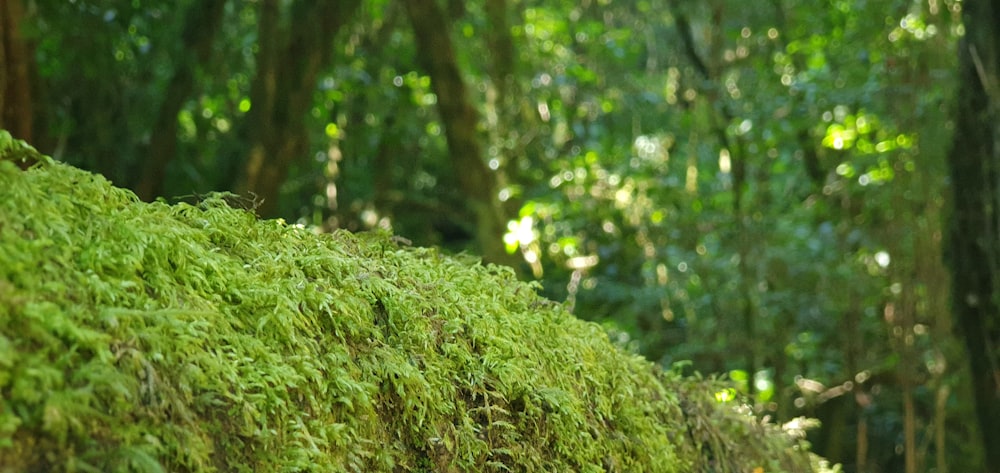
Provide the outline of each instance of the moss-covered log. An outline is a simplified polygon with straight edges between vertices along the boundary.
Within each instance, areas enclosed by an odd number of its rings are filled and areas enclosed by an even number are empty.
[[[736,472],[819,471],[819,463],[798,440],[776,427],[758,422],[735,402],[717,402],[720,383],[681,377],[613,347],[600,327],[578,320],[500,267],[482,265],[469,258],[445,256],[432,249],[401,247],[389,235],[320,234],[229,207],[221,196],[193,204],[141,203],[132,192],[114,187],[101,177],[52,161],[0,130],[0,471],[105,471],[184,472],[355,471]]]

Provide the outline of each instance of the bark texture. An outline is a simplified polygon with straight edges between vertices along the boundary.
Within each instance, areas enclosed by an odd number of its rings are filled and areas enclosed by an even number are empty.
[[[513,259],[506,253],[502,240],[506,227],[507,219],[498,198],[499,184],[497,176],[485,163],[483,150],[477,130],[479,116],[469,99],[469,94],[456,61],[455,50],[444,10],[433,0],[403,0],[413,28],[417,46],[419,61],[430,77],[433,90],[437,97],[437,107],[444,126],[451,162],[463,194],[468,196],[470,204],[477,217],[477,241],[485,259],[490,262],[514,264]]]
[[[953,278],[953,304],[959,327],[965,341],[971,369],[975,405],[986,458],[983,471],[1000,471],[1000,450],[995,447],[1000,435],[1000,374],[998,346],[1000,342],[1000,309],[997,299],[1000,294],[1000,235],[997,230],[1000,205],[1000,147],[997,142],[1000,138],[1000,93],[998,89],[1000,57],[1000,0],[969,0],[963,3],[963,15],[967,34],[959,46],[960,64],[960,77],[953,146],[948,159],[953,190],[953,207],[950,234],[950,261]]]
[[[24,7],[21,0],[0,0],[0,128],[6,129],[16,138],[30,142],[34,140],[33,131],[34,114],[33,110],[31,73],[33,61],[33,51],[30,43],[23,38],[20,26],[24,18]]]

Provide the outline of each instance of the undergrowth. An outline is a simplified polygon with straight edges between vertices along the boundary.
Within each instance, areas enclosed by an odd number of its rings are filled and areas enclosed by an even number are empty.
[[[820,469],[800,441],[744,412],[736,402],[720,403],[715,397],[722,383],[682,377],[613,347],[600,327],[578,320],[506,269],[465,257],[446,256],[433,249],[401,247],[388,234],[322,234],[227,206],[225,196],[212,196],[196,204],[141,203],[130,191],[117,188],[101,177],[55,162],[0,130],[0,471],[284,472],[313,471],[775,472]]]

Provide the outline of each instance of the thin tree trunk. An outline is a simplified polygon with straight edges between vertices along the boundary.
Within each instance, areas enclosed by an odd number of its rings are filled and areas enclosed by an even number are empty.
[[[277,94],[278,71],[277,60],[280,43],[279,33],[280,29],[281,11],[278,0],[261,0],[258,16],[258,30],[256,64],[256,74],[250,88],[251,107],[245,122],[244,135],[249,144],[249,154],[242,170],[242,174],[236,188],[240,193],[249,192],[257,193],[257,182],[265,161],[268,157],[268,151],[276,140],[276,127],[272,125],[270,118],[274,113]],[[270,201],[276,199],[277,195],[265,197],[269,206],[274,204]]]
[[[492,57],[490,64],[490,76],[498,90],[498,95],[502,102],[510,91],[510,86],[513,82],[513,76],[516,65],[514,44],[507,18],[508,10],[506,0],[486,0],[484,6],[490,26],[487,37]]]
[[[150,140],[149,152],[138,181],[135,186],[136,192],[141,199],[149,201],[161,195],[166,167],[176,156],[178,123],[177,116],[185,102],[194,90],[196,70],[211,59],[212,48],[216,34],[221,28],[224,15],[226,0],[203,0],[192,5],[188,11],[182,36],[183,49],[179,52],[175,71],[166,89],[164,96]]]
[[[281,186],[287,177],[289,168],[308,153],[308,136],[305,130],[305,118],[311,104],[319,74],[330,62],[334,37],[358,8],[361,0],[298,1],[292,4],[290,23],[283,29],[281,25],[281,9],[277,0],[262,0],[260,6],[257,70],[251,89],[251,108],[244,136],[251,142],[248,158],[236,187],[238,191],[252,193],[261,203],[257,210],[263,216],[273,216],[279,211],[277,206]]]
[[[855,465],[857,471],[862,473],[867,471],[868,446],[869,442],[867,417],[862,411],[858,417],[858,421],[856,435],[856,461]]]
[[[954,195],[950,229],[950,262],[953,279],[953,302],[955,314],[964,339],[970,363],[975,407],[985,456],[984,471],[1000,471],[1000,449],[995,447],[1000,435],[1000,361],[997,353],[1000,342],[1000,310],[997,299],[1000,287],[1000,235],[998,231],[998,180],[1000,176],[1000,149],[996,143],[1000,138],[1000,93],[998,89],[1000,58],[1000,0],[968,0],[962,4],[966,34],[959,46],[959,86],[953,143],[949,158],[949,168]]]
[[[737,263],[739,303],[739,313],[744,331],[738,335],[743,342],[742,350],[745,361],[745,368],[749,377],[748,392],[753,395],[756,389],[753,380],[762,356],[756,342],[758,307],[753,294],[757,279],[753,258],[754,253],[759,253],[760,247],[751,252],[754,242],[752,235],[754,229],[750,217],[753,212],[745,200],[748,183],[748,159],[750,154],[746,152],[743,140],[738,137],[731,137],[726,130],[728,125],[733,122],[735,114],[714,88],[708,88],[702,91],[711,103],[722,104],[712,108],[719,111],[711,116],[713,132],[719,142],[721,149],[731,164],[732,188],[732,212],[739,259]],[[702,78],[708,83],[719,83],[719,66],[716,59],[721,57],[722,40],[718,35],[722,30],[724,6],[721,2],[712,2],[710,6],[713,36],[710,42],[710,52],[704,57],[699,54],[690,20],[684,12],[684,2],[672,0],[667,3],[674,16],[681,39],[684,52],[688,60]]]
[[[33,62],[33,53],[31,45],[21,36],[21,24],[24,18],[24,9],[21,0],[0,0],[0,128],[7,129],[14,137],[30,142],[34,142],[33,129],[33,112],[31,71]]]
[[[934,424],[934,441],[935,447],[936,469],[936,473],[948,473],[946,450],[947,448],[946,439],[946,419],[948,398],[950,394],[950,389],[948,385],[942,384],[938,389],[936,393]]]
[[[916,428],[916,416],[913,398],[913,388],[909,381],[904,381],[902,386],[903,392],[904,422],[904,460],[906,473],[917,473],[917,468]]]
[[[490,158],[498,160],[500,171],[497,175],[498,190],[506,187],[510,181],[519,182],[526,153],[515,124],[519,118],[523,95],[520,91],[515,76],[517,64],[515,58],[515,47],[508,16],[508,2],[504,0],[486,0],[484,5],[489,26],[486,35],[486,43],[491,54],[488,69],[491,85],[487,91],[485,109],[491,147]],[[506,213],[511,215],[516,214],[520,207],[518,199],[505,200],[504,206]],[[529,119],[535,115],[532,111],[520,117]]]
[[[443,9],[433,0],[403,0],[415,34],[419,60],[431,78],[432,88],[437,97],[437,106],[444,126],[451,162],[463,194],[469,197],[470,204],[477,217],[477,240],[485,260],[496,263],[514,264],[513,258],[506,253],[502,240],[507,221],[498,198],[499,191],[498,176],[487,167],[477,131],[479,118],[469,99],[469,95],[457,64],[449,27]]]

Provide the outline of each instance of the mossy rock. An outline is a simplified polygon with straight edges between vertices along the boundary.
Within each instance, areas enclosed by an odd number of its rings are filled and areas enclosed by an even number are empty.
[[[599,326],[578,320],[503,268],[425,248],[404,247],[388,234],[321,234],[229,207],[221,196],[193,204],[141,203],[132,192],[114,187],[106,179],[51,160],[0,130],[0,471],[287,472],[299,471],[734,472],[818,471],[822,465],[797,439],[774,426],[762,424],[735,402],[717,402],[722,383],[682,377],[614,347]]]

